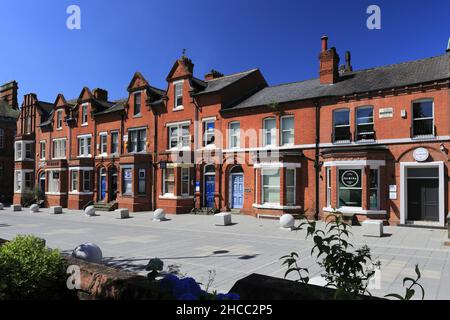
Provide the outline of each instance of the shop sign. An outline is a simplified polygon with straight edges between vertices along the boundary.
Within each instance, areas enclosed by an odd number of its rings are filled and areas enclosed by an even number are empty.
[[[383,108],[379,109],[379,118],[392,118],[394,113],[393,108]]]
[[[427,149],[421,147],[416,149],[413,154],[414,159],[418,162],[422,162],[426,161],[429,157],[429,153]]]
[[[341,179],[342,184],[346,186],[347,187],[355,187],[359,182],[359,177],[357,173],[353,170],[347,170],[342,174]]]

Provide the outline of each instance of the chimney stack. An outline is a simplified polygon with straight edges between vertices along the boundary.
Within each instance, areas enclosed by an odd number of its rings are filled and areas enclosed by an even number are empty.
[[[220,78],[224,76],[223,74],[213,69],[208,73],[204,76],[205,81],[209,81],[215,79]]]
[[[340,60],[335,47],[328,49],[328,37],[323,35],[322,40],[322,51],[319,56],[320,64],[320,84],[333,84],[337,82],[339,78],[339,62]]]
[[[93,94],[95,98],[101,101],[108,101],[108,91],[100,88],[96,88],[93,90]]]
[[[14,109],[18,109],[18,102],[17,98],[18,92],[18,84],[15,80],[5,84],[1,86],[0,87],[0,99],[5,101]]]

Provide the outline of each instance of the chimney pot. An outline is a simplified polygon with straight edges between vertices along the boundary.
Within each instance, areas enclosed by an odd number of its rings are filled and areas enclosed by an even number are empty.
[[[95,98],[101,101],[108,101],[108,91],[100,88],[95,88],[93,91],[93,96],[94,94]]]
[[[324,52],[328,50],[328,36],[324,36],[321,38],[322,42],[322,52]]]

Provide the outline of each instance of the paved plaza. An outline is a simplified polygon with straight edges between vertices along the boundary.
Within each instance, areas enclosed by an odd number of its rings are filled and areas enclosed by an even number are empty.
[[[152,221],[152,213],[134,213],[130,219],[122,220],[114,213],[105,212],[95,217],[87,217],[81,211],[67,210],[61,215],[50,215],[48,209],[43,209],[38,213],[30,214],[28,208],[21,212],[13,212],[8,208],[0,212],[0,238],[12,239],[19,234],[32,234],[46,239],[48,246],[69,252],[78,245],[85,242],[92,242],[100,246],[103,252],[105,264],[145,274],[145,266],[150,258],[159,257],[165,262],[165,269],[193,277],[201,283],[207,283],[211,273],[215,274],[212,287],[222,292],[228,291],[237,280],[253,273],[263,274],[282,278],[286,270],[281,264],[280,257],[295,251],[299,253],[301,258],[301,266],[309,268],[311,277],[318,277],[320,272],[315,261],[309,254],[312,247],[312,240],[305,240],[305,231],[292,232],[281,230],[277,221],[258,219],[249,216],[233,215],[234,225],[226,227],[215,226],[214,217],[190,215],[168,216],[169,221],[159,222]],[[361,227],[353,227],[353,245],[358,246],[369,244],[374,258],[381,261],[381,289],[370,291],[378,297],[388,293],[404,293],[401,280],[406,276],[414,276],[414,266],[419,263],[423,278],[422,282],[426,291],[426,299],[450,299],[450,247],[443,246],[447,235],[447,230],[435,229],[396,227],[385,227],[385,236],[381,238],[362,237]]]

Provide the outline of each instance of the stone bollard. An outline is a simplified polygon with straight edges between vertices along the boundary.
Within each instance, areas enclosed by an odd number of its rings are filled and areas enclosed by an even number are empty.
[[[3,203],[0,203],[0,210],[4,210],[4,206]]]
[[[88,206],[85,210],[84,212],[86,216],[91,216],[89,217],[96,216],[96,211],[94,206]]]
[[[62,214],[63,212],[63,208],[60,206],[52,206],[54,207],[50,207],[50,214],[55,214],[53,215]]]
[[[17,212],[22,211],[22,206],[20,205],[15,204],[11,205],[11,207],[12,211]]]
[[[74,249],[72,253],[72,257],[86,261],[99,264],[100,263],[101,263],[103,258],[101,249],[96,245],[92,243],[86,243],[80,245]]]
[[[284,230],[293,230],[295,226],[295,219],[292,215],[288,214],[284,214],[280,219],[280,228]]]
[[[122,219],[126,219],[130,218],[129,211],[128,209],[116,209],[118,210],[114,210],[119,214],[119,218]]]
[[[161,209],[157,209],[157,211],[156,209],[153,215],[153,221],[157,221],[160,222],[165,220],[165,216],[166,216],[165,210]]]
[[[30,211],[31,213],[35,213],[39,212],[39,206],[37,204],[33,204],[32,206],[31,204]]]

